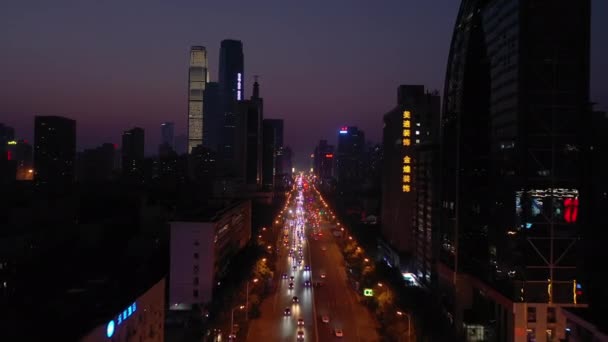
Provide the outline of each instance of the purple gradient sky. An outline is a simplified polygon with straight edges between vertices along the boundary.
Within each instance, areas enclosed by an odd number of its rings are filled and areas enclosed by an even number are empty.
[[[107,142],[119,143],[122,130],[138,125],[146,130],[147,153],[154,153],[160,138],[160,122],[175,121],[177,133],[185,133],[188,49],[190,45],[204,45],[208,48],[211,80],[217,80],[220,40],[227,38],[240,39],[244,43],[247,97],[251,94],[252,75],[259,74],[266,118],[285,118],[285,139],[300,158],[308,154],[319,139],[335,140],[340,125],[358,125],[372,141],[380,141],[383,114],[394,106],[398,84],[424,84],[430,89],[442,90],[449,44],[459,1],[453,0],[416,1],[412,0],[383,0],[380,6],[369,0],[277,1],[181,1],[137,0],[121,1],[55,0],[51,1],[3,0],[0,6],[0,121],[14,127],[19,138],[33,138],[33,115],[61,115],[76,119],[79,149]],[[606,43],[608,28],[608,0],[593,0],[591,79],[591,100],[599,103],[598,109],[608,109],[608,47]]]

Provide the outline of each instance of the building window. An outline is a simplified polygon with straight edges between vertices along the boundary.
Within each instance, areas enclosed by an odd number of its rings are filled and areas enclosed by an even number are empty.
[[[198,253],[194,253],[193,255],[194,259],[198,259],[199,258],[199,254]]]
[[[556,308],[554,307],[547,307],[547,323],[556,323]]]
[[[198,296],[198,290],[193,290],[193,297],[197,298]]]
[[[199,279],[198,277],[194,277],[193,279],[193,283],[194,285],[198,285],[199,283]]]
[[[536,322],[536,308],[534,307],[528,307],[527,310],[527,322],[534,323]]]

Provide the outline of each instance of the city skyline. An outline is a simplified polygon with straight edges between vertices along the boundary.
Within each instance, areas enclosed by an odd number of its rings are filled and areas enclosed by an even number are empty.
[[[4,34],[0,36],[6,52],[0,58],[0,97],[2,122],[16,128],[17,138],[33,139],[34,115],[60,115],[76,120],[78,124],[77,138],[78,150],[98,146],[105,142],[119,143],[122,131],[138,125],[147,131],[146,154],[154,154],[160,141],[160,123],[167,121],[175,122],[175,136],[186,134],[188,52],[191,45],[202,45],[208,48],[210,81],[218,81],[220,41],[224,39],[237,39],[243,42],[247,72],[245,82],[246,88],[253,83],[253,75],[259,75],[266,100],[266,117],[285,119],[285,146],[292,146],[300,163],[312,152],[319,138],[335,144],[338,128],[345,125],[359,126],[373,142],[380,142],[383,114],[392,107],[396,94],[394,90],[399,84],[421,84],[442,94],[449,43],[459,3],[446,1],[443,6],[390,2],[379,9],[360,2],[345,4],[327,4],[319,11],[313,3],[301,7],[273,6],[272,2],[240,7],[238,11],[221,4],[205,5],[214,14],[197,21],[192,17],[203,5],[187,2],[179,9],[150,4],[145,12],[139,13],[137,3],[121,6],[106,4],[55,4],[50,9],[46,3],[15,3],[4,6],[1,16]],[[598,103],[597,109],[608,109],[608,94],[599,86],[606,81],[608,49],[600,42],[608,24],[601,23],[598,16],[608,10],[608,3],[595,0],[592,4],[591,101]],[[388,51],[380,65],[374,58],[377,51]],[[135,14],[140,15],[136,26],[131,23]],[[420,26],[433,23],[421,34]],[[289,21],[283,30],[272,29]],[[85,27],[79,30],[70,30],[74,26]],[[92,37],[96,44],[89,45]]]

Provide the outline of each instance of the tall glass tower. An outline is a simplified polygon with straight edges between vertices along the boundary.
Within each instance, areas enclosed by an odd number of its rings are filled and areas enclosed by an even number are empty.
[[[222,110],[224,114],[224,136],[222,144],[223,155],[226,160],[230,160],[234,159],[235,153],[235,129],[236,125],[235,108],[236,102],[244,100],[244,79],[244,61],[243,46],[241,41],[228,39],[221,42],[219,68],[219,84]]]
[[[188,85],[188,153],[191,153],[193,148],[203,143],[203,102],[204,92],[208,78],[208,71],[207,52],[204,46],[192,46],[190,52],[189,78]]]

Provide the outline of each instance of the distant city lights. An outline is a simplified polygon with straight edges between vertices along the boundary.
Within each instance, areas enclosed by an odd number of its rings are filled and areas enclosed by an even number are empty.
[[[347,126],[343,126],[343,128],[342,126],[339,132],[341,134],[347,134],[348,132],[348,128]]]

